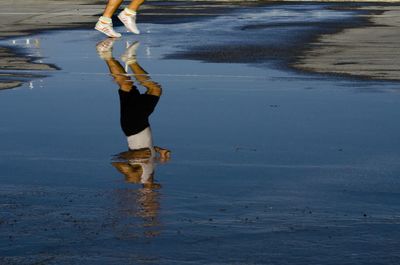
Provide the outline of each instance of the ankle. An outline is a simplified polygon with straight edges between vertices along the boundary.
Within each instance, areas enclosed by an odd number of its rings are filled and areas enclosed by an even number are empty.
[[[136,13],[136,10],[131,9],[127,7],[124,9],[125,14],[129,16],[133,16],[136,15],[137,11]]]
[[[107,17],[101,16],[99,19],[100,22],[104,24],[112,24],[112,19]]]

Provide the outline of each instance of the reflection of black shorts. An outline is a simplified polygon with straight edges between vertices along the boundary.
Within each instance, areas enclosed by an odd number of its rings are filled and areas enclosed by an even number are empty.
[[[140,94],[140,93],[135,86],[128,92],[119,90],[120,103],[121,117],[120,116],[121,127],[126,136],[130,136],[136,134],[149,127],[149,123],[148,119],[151,114],[154,110],[160,97],[152,95],[144,94]]]

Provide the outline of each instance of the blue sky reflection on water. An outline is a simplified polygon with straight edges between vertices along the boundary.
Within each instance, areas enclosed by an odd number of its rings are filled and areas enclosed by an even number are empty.
[[[303,260],[305,264],[318,264],[329,256],[333,265],[342,260],[329,249],[345,250],[361,239],[363,246],[353,251],[364,254],[374,249],[377,258],[385,255],[378,251],[384,240],[368,237],[368,233],[385,235],[389,240],[399,233],[387,234],[391,224],[398,224],[399,196],[399,125],[396,114],[400,111],[398,83],[350,79],[293,72],[245,64],[217,64],[186,60],[166,60],[162,57],[176,49],[173,33],[190,29],[190,24],[169,25],[171,32],[161,32],[164,26],[145,24],[143,30],[151,32],[137,37],[125,37],[115,43],[114,56],[118,59],[125,49],[126,41],[140,40],[137,60],[153,79],[163,86],[163,94],[157,107],[150,119],[155,144],[172,150],[172,160],[157,167],[155,178],[162,186],[154,198],[161,227],[155,238],[145,241],[153,247],[146,251],[138,239],[128,238],[118,242],[113,236],[124,230],[108,229],[86,240],[109,240],[115,244],[114,255],[124,253],[133,244],[137,247],[134,253],[156,258],[155,264],[167,264],[171,260],[186,260],[176,250],[182,248],[187,250],[187,256],[198,257],[201,261],[223,260],[229,252],[231,261],[247,260],[250,264],[276,258],[265,247],[285,255],[287,246],[304,242],[302,246],[292,252],[292,257]],[[0,131],[1,154],[0,173],[3,190],[43,188],[52,196],[48,208],[58,203],[56,188],[65,189],[68,194],[90,194],[82,200],[83,209],[88,204],[87,214],[100,221],[108,220],[107,214],[126,210],[129,194],[118,191],[141,190],[138,185],[124,183],[123,177],[111,165],[112,156],[128,149],[126,139],[120,128],[118,88],[109,74],[105,63],[97,56],[95,46],[103,38],[91,30],[75,30],[38,34],[44,61],[56,64],[62,70],[49,73],[47,78],[33,80],[33,90],[27,84],[20,88],[1,92],[0,103],[2,109]],[[74,237],[66,232],[57,236],[66,239],[60,250],[93,253],[84,238],[80,250],[73,247]],[[263,253],[249,260],[233,250],[238,244],[248,253]],[[313,246],[313,241],[321,246],[312,260],[303,257]],[[98,191],[114,194],[98,200],[90,195]],[[223,245],[214,257],[207,256],[207,250]],[[111,254],[97,242],[99,249],[106,255]],[[396,243],[388,243],[385,247],[394,249]],[[370,217],[371,223],[365,222],[365,213]],[[10,246],[7,253],[18,253]],[[190,246],[198,246],[196,252]]]

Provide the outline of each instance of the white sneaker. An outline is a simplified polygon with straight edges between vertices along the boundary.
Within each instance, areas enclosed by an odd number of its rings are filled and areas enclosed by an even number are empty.
[[[127,64],[135,63],[136,61],[136,51],[140,44],[138,41],[135,42],[129,45],[129,42],[127,42],[127,47],[124,53],[122,54],[121,59],[121,60]]]
[[[113,43],[114,45],[115,39],[113,38],[108,38],[104,40],[97,43],[96,48],[98,54],[101,59],[105,60],[113,58],[112,52],[113,48]]]
[[[140,32],[136,24],[136,16],[135,14],[131,15],[129,15],[123,10],[118,16],[118,17],[120,20],[125,26],[129,31],[135,34],[140,34]]]
[[[113,38],[117,38],[121,37],[121,34],[115,31],[114,31],[112,23],[104,23],[100,21],[99,20],[96,24],[95,29],[101,32],[109,37]]]

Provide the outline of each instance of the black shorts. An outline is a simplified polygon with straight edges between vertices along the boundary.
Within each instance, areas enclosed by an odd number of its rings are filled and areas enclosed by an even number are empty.
[[[142,131],[146,128],[150,126],[148,121],[150,116],[154,110],[159,100],[159,97],[154,95],[142,94],[138,91],[136,87],[133,87],[131,91],[127,92],[119,90],[120,104],[121,115],[120,117],[121,127],[124,133],[127,137],[138,133]]]

